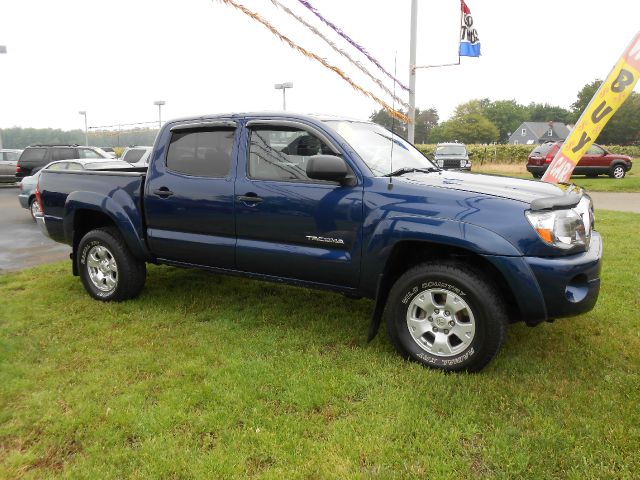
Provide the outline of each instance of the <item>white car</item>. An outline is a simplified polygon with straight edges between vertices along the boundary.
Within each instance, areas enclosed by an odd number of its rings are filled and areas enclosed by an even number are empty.
[[[120,159],[121,161],[125,161],[134,166],[140,167],[143,166],[148,166],[149,162],[149,158],[152,148],[151,146],[132,146],[126,148],[123,153]]]

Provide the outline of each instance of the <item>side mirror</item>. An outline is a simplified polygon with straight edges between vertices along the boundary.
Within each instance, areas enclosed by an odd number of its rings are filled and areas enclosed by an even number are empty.
[[[329,181],[337,181],[344,185],[348,179],[349,181],[349,170],[345,161],[339,157],[331,155],[314,155],[308,159],[306,167],[306,174],[311,179]]]
[[[470,158],[474,155],[473,154],[472,152],[467,152],[468,157]]]

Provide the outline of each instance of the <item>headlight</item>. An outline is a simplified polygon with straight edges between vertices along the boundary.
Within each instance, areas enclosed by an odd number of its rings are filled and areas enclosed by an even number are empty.
[[[539,211],[526,211],[527,218],[540,237],[545,243],[559,248],[568,249],[578,246],[583,246],[588,247],[590,238],[592,223],[592,211],[588,197],[584,197],[580,204],[573,209],[563,210]]]

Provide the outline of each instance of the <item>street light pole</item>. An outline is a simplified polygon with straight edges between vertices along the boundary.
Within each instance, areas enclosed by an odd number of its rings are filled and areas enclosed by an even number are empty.
[[[408,141],[413,144],[415,140],[415,97],[416,75],[416,54],[417,32],[417,24],[418,0],[412,0],[411,5],[410,38],[409,91],[409,110],[408,115],[410,119],[408,126]]]
[[[293,88],[293,83],[291,82],[288,82],[280,84],[275,84],[274,87],[276,89],[281,89],[283,94],[283,111],[286,111],[286,89],[289,88]]]
[[[88,136],[87,117],[87,112],[85,111],[80,111],[77,113],[84,116],[85,130],[85,145],[88,146]]]
[[[159,119],[159,129],[160,129],[162,125],[161,116],[161,109],[163,105],[165,105],[166,102],[162,100],[157,100],[159,101],[154,101],[154,105],[157,105],[158,107]]]

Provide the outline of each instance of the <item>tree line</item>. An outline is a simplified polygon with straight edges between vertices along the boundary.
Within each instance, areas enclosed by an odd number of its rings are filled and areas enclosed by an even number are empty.
[[[39,144],[76,144],[83,145],[85,141],[85,132],[79,129],[66,131],[60,129],[44,128],[31,128],[14,127],[0,130],[0,135],[3,148],[9,148],[22,149],[30,145]],[[141,129],[117,131],[90,131],[88,136],[89,144],[93,146],[104,147],[123,147],[131,145],[153,145],[158,129],[146,129]]]
[[[561,122],[567,124],[575,124],[602,82],[596,79],[582,88],[577,95],[577,99],[569,109],[544,103],[521,104],[514,100],[502,100],[492,101],[488,98],[472,100],[457,106],[452,117],[448,120],[440,123],[436,108],[424,110],[416,109],[415,136],[415,144],[455,141],[472,144],[506,143],[510,135],[525,121],[536,122]],[[636,145],[640,144],[640,94],[633,91],[629,98],[610,120],[598,138],[598,142],[603,144]],[[379,110],[370,115],[371,120],[393,131],[404,138],[407,138],[407,125],[394,119],[384,110]]]

